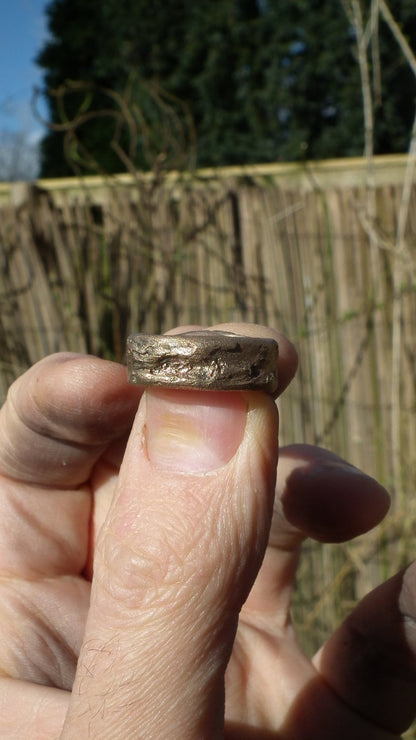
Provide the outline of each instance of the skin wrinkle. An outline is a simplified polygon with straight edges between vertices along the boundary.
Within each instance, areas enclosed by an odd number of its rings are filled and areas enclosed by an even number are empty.
[[[193,592],[198,600],[206,597],[206,592],[213,588],[218,589],[218,581],[224,578],[218,570],[209,565],[215,552],[201,559],[199,552],[209,553],[212,543],[218,540],[217,528],[221,526],[221,511],[219,515],[212,515],[204,521],[200,532],[195,530],[194,521],[188,522],[172,515],[169,520],[169,531],[165,533],[159,529],[157,541],[152,534],[152,543],[147,542],[131,545],[124,539],[117,538],[121,550],[117,554],[114,549],[115,543],[114,532],[110,533],[111,538],[107,547],[107,539],[101,541],[98,553],[101,563],[97,569],[100,574],[100,584],[114,601],[121,603],[131,609],[133,614],[139,607],[141,611],[165,604],[174,611],[179,609],[178,604],[188,604]],[[121,582],[117,575],[117,563],[119,558],[129,562],[129,570],[124,569]],[[186,542],[186,549],[174,549],[171,544],[173,538],[174,543]],[[204,562],[204,567],[195,571],[195,562]],[[172,538],[172,521],[177,523],[176,532]],[[230,542],[225,549],[234,553]],[[189,532],[193,532],[193,537],[189,541]],[[105,580],[101,577],[103,572],[107,573]],[[130,554],[125,558],[126,547]],[[137,585],[132,584],[132,579],[137,580]],[[183,530],[183,536],[177,536]],[[141,541],[139,536],[137,542]]]
[[[145,662],[148,667],[144,674],[138,666],[130,662],[130,655],[121,647],[122,639],[121,633],[113,634],[104,642],[90,640],[86,646],[86,654],[92,660],[84,662],[85,682],[95,675],[97,662],[102,672],[102,655],[108,656],[108,663],[103,672],[110,677],[110,684],[103,695],[99,695],[101,702],[94,715],[101,714],[111,732],[111,737],[115,737],[115,732],[120,731],[120,737],[124,738],[123,729],[127,707],[137,707],[141,718],[149,714],[153,722],[157,721],[157,707],[162,707],[172,688],[172,683],[177,683],[177,706],[187,701],[187,693],[193,693],[186,683],[187,670],[177,671],[179,657],[183,658],[190,652],[189,662],[194,674],[201,673],[201,691],[204,692],[211,676],[215,677],[218,667],[213,656],[218,650],[213,651],[213,636],[210,629],[207,633],[207,644],[204,650],[201,638],[201,626],[192,618],[190,609],[189,629],[184,632],[184,647],[179,646],[175,623],[169,622],[170,631],[167,630],[165,620],[153,619],[149,622],[147,630],[140,625],[142,656],[148,656]],[[154,662],[162,678],[158,704],[156,708],[153,701],[151,675]],[[153,636],[159,632],[163,627],[165,638],[163,655],[153,650]],[[120,664],[120,658],[123,654],[121,674],[117,673],[117,681],[112,682],[114,663]],[[114,705],[114,698],[122,689],[123,701],[118,707]],[[167,728],[175,712],[174,704],[169,715],[165,717]],[[199,656],[196,664],[194,654]],[[210,669],[210,660],[213,664]]]
[[[65,446],[73,447],[84,451],[96,447],[94,443],[77,442],[68,436],[67,427],[62,427],[61,424],[56,424],[46,412],[47,409],[42,399],[42,406],[33,393],[30,399],[32,402],[32,409],[25,398],[25,403],[19,403],[18,398],[20,391],[19,381],[17,381],[17,389],[12,385],[9,391],[8,398],[9,403],[4,407],[11,410],[15,417],[15,423],[23,429],[34,435],[43,439],[61,443]],[[62,410],[58,407],[57,412],[58,418],[62,418]],[[36,409],[36,417],[33,416],[33,408]],[[97,446],[101,447],[101,443]]]
[[[102,428],[108,416],[108,403],[114,402],[121,403],[118,392],[110,384],[106,396],[107,404],[101,406],[91,405],[91,396],[87,390],[87,381],[90,388],[101,379],[95,357],[79,355],[75,353],[58,353],[55,360],[60,366],[60,383],[64,392],[60,396],[66,398],[64,407],[66,423],[62,425],[63,411],[61,403],[50,403],[54,397],[54,393],[48,393],[48,385],[55,382],[48,372],[51,368],[51,357],[46,358],[43,362],[42,373],[42,386],[38,387],[38,378],[35,373],[39,371],[39,363],[32,368],[35,378],[35,383],[31,386],[32,392],[27,394],[26,403],[21,405],[21,419],[24,425],[45,436],[45,424],[49,432],[46,436],[50,436],[55,440],[73,442],[74,426],[78,435],[82,433],[86,437],[89,446],[94,436],[94,431]],[[30,401],[40,420],[39,425],[33,424],[33,416],[31,423],[27,424],[26,417],[30,416],[27,411]],[[114,370],[114,376],[120,372],[120,366],[108,361],[108,366]],[[15,390],[16,394],[21,389],[18,381]],[[79,359],[88,360],[80,365]],[[112,432],[111,424],[106,432]]]
[[[148,612],[152,615],[158,607],[165,605],[174,610],[178,602],[187,603],[189,598],[185,591],[191,587],[185,570],[192,574],[193,570],[191,565],[186,569],[181,557],[172,550],[172,557],[165,559],[166,543],[163,547],[164,557],[164,566],[162,571],[157,549],[150,560],[150,552],[147,547],[138,549],[137,545],[133,548],[120,540],[120,554],[115,553],[114,549],[115,541],[113,537],[109,548],[102,541],[99,553],[100,563],[96,570],[99,574],[97,582],[107,595],[116,602],[124,604],[120,619],[126,618],[126,610],[131,613],[131,619],[135,622],[137,610],[143,615]],[[117,563],[119,558],[129,562],[128,572],[125,567],[121,581],[117,574]],[[195,557],[191,551],[188,557],[190,561]],[[125,558],[126,547],[130,554]]]
[[[34,450],[38,450],[36,437],[31,443],[31,453],[33,457],[33,464],[24,471],[15,451],[20,445],[19,438],[13,447],[3,446],[0,455],[1,472],[6,476],[17,483],[21,482],[47,489],[55,490],[57,484],[65,490],[72,490],[74,486],[79,487],[89,478],[92,469],[107,446],[106,444],[88,445],[74,442],[70,443],[65,440],[58,440],[54,437],[34,432],[41,440],[43,446],[43,440],[48,439],[53,442],[54,448],[55,466],[48,468],[55,473],[50,476],[50,482],[39,482],[37,476],[42,466],[42,453],[34,454]],[[76,474],[80,468],[79,460],[87,454],[94,455],[79,475],[71,479],[71,469]],[[68,480],[67,486],[64,485],[64,480]],[[17,458],[19,465],[15,464]]]
[[[66,689],[71,688],[77,662],[77,650],[79,646],[71,646],[64,636],[62,630],[58,630],[46,612],[37,605],[36,601],[29,599],[26,588],[21,593],[21,585],[19,579],[9,580],[2,584],[2,605],[9,603],[15,615],[7,622],[16,625],[13,640],[9,640],[5,646],[9,657],[3,656],[2,665],[5,672],[9,677],[20,678],[24,676],[26,680],[45,685]],[[29,658],[32,655],[39,656],[38,662],[32,662]],[[4,598],[4,586],[8,592],[8,600]],[[5,670],[8,662],[10,667]]]
[[[275,691],[274,683],[275,675],[279,675],[278,661],[285,648],[286,640],[293,638],[293,633],[290,621],[285,628],[279,628],[272,632],[266,627],[262,629],[255,623],[245,622],[239,626],[238,638],[234,647],[234,652],[244,670],[241,675],[234,664],[227,667],[227,674],[235,671],[234,690],[242,706],[246,706],[245,721],[254,727],[269,727],[275,724],[267,709],[268,702]],[[257,658],[264,653],[265,647],[275,655],[277,668],[270,671],[270,664],[267,676],[267,690],[260,683],[256,689],[259,676],[257,668]],[[247,697],[252,693],[251,701],[244,702],[243,697]],[[233,715],[229,714],[227,718],[232,721]]]
[[[59,715],[54,704],[51,700],[49,693],[43,693],[39,695],[37,704],[33,707],[34,715],[33,723],[34,729],[34,739],[42,740],[45,738],[51,738],[51,740],[58,740],[62,729],[62,720],[59,719]],[[31,730],[28,727],[24,737],[28,737]],[[57,689],[53,694],[58,694]],[[65,694],[68,692],[60,692]],[[59,701],[57,703],[59,708]],[[25,722],[27,721],[26,717]]]
[[[38,535],[40,541],[44,540],[48,545],[48,549],[52,550],[59,551],[61,564],[67,566],[58,572],[61,574],[72,573],[73,569],[73,562],[74,548],[68,537],[65,542],[58,529],[52,528],[42,521],[42,517],[36,517],[36,526]],[[17,501],[15,497],[15,512],[18,516],[24,514],[24,517],[30,525],[29,512],[28,508],[24,506],[23,500]],[[75,570],[82,570],[85,557],[82,557],[79,561],[79,566]]]
[[[3,575],[17,575],[24,564],[26,574],[32,578],[43,575],[51,569],[46,567],[51,561],[55,564],[54,575],[64,575],[82,571],[87,555],[85,546],[81,548],[81,542],[77,533],[82,518],[87,526],[89,517],[90,497],[86,490],[70,494],[66,491],[61,491],[64,509],[69,511],[67,530],[62,532],[57,521],[56,526],[52,526],[50,518],[47,523],[43,517],[43,508],[33,511],[31,492],[27,490],[27,484],[22,484],[18,487],[14,482],[5,481],[0,509],[3,522],[7,522],[5,529],[5,536],[0,544],[0,555],[2,552]],[[38,553],[42,552],[42,559],[30,557],[31,550]],[[47,500],[50,496],[49,491],[40,491]],[[55,492],[54,501],[56,505],[59,492]],[[56,511],[62,516],[62,509],[56,507]],[[3,480],[0,475],[0,485]]]

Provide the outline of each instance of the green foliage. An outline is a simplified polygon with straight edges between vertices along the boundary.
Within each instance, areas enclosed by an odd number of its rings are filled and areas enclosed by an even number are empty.
[[[341,0],[218,0],[155,0],[150,4],[144,0],[53,0],[47,8],[50,36],[37,60],[45,70],[45,94],[49,100],[52,129],[43,142],[43,176],[69,174],[75,163],[85,171],[122,171],[129,165],[141,169],[152,167],[157,157],[165,159],[165,167],[211,166],[361,155],[363,148],[362,96],[359,69],[355,56],[355,37]],[[382,86],[377,91],[375,147],[376,154],[406,150],[414,113],[415,81],[388,28],[380,22],[377,49],[373,52],[374,72],[381,62]],[[413,0],[396,0],[389,5],[410,40],[416,47],[416,19]],[[362,11],[369,16],[370,2],[365,0]],[[66,134],[66,158],[62,144],[62,131]],[[196,160],[193,134],[196,130]]]

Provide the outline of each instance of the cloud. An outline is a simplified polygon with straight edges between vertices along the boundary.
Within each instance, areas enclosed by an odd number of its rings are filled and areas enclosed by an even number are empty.
[[[36,179],[38,177],[40,165],[40,137],[32,141],[32,135],[22,131],[0,131],[0,181],[28,181]]]

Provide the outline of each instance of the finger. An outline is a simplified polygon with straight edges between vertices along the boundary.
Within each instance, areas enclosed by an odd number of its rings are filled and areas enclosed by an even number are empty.
[[[87,480],[97,459],[109,444],[130,430],[141,391],[128,385],[125,368],[120,365],[89,356],[63,353],[51,356],[37,363],[11,386],[7,399],[0,413],[0,473],[11,478],[39,485],[70,487],[78,486]]]
[[[0,679],[0,738],[29,738],[33,740],[44,740],[48,738],[59,738],[69,704],[69,692],[13,679]]]
[[[59,354],[45,359],[33,367],[12,386],[0,414],[0,575],[26,578],[80,573],[86,565],[92,500],[90,487],[82,486],[93,470],[99,456],[106,453],[107,477],[111,476],[119,442],[130,428],[137,408],[139,390],[128,387],[125,369],[117,364],[79,355]],[[105,489],[102,464],[100,486]]]
[[[288,540],[309,537],[322,542],[339,542],[348,540],[370,530],[383,519],[389,509],[390,501],[389,494],[377,481],[367,474],[328,450],[305,444],[287,446],[282,455],[277,483],[278,493],[276,501],[277,515],[271,537],[272,544],[281,542],[282,528],[287,531]]]
[[[90,585],[84,578],[75,576],[51,578],[33,577],[26,580],[22,578],[0,578],[0,620],[1,628],[0,651],[0,676],[44,685],[53,686],[69,690],[73,683],[77,660],[82,642],[89,605]]]
[[[144,394],[120,472],[119,486],[97,544],[90,612],[64,737],[70,738],[87,730],[96,737],[131,736],[221,738],[223,730],[224,674],[232,647],[240,608],[254,579],[264,553],[271,518],[277,456],[277,407],[267,394],[159,390],[152,389]]]
[[[332,699],[330,693],[316,674],[308,659],[302,654],[291,624],[290,610],[302,542],[309,536],[326,541],[336,541],[353,537],[378,523],[388,509],[389,497],[385,489],[368,476],[327,450],[307,445],[291,445],[280,450],[273,518],[269,542],[261,568],[241,613],[237,644],[238,661],[230,661],[227,677],[234,690],[228,694],[227,717],[231,721],[244,718],[240,707],[247,707],[246,722],[248,726],[268,728],[272,731],[285,726],[288,737],[309,737],[313,740],[330,740],[338,722],[345,730],[343,737],[376,738],[367,722],[354,734],[351,723],[356,722],[346,708]],[[316,733],[304,724],[308,712],[317,703],[326,719],[325,729],[318,721]],[[241,669],[241,664],[250,666],[251,684],[262,688],[248,696],[245,674]],[[240,724],[230,737],[248,737]],[[276,686],[277,675],[284,677],[283,685]],[[276,690],[280,691],[280,702],[276,701]]]
[[[337,542],[353,538],[377,525],[388,511],[390,500],[387,491],[375,480],[328,450],[308,445],[291,445],[280,449],[273,518],[268,548],[262,566],[243,612],[243,617],[247,617],[251,611],[257,620],[261,616],[264,625],[266,620],[271,630],[288,623],[288,617],[302,541],[308,537],[325,542]]]
[[[398,736],[408,728],[416,715],[416,562],[411,565],[366,596],[324,646],[315,658],[315,664],[323,679],[340,698],[347,705],[360,715],[377,726]]]
[[[100,492],[114,487],[113,477],[118,445],[131,423],[137,408],[137,390],[128,388],[124,367],[79,355],[59,355],[47,358],[19,379],[11,389],[0,415],[0,621],[2,627],[0,646],[0,674],[66,687],[72,685],[89,603],[89,585],[83,576],[89,557],[93,517],[100,508],[96,493],[98,485],[97,457],[102,454],[106,459],[100,469]],[[83,483],[93,469],[94,474],[89,485]]]

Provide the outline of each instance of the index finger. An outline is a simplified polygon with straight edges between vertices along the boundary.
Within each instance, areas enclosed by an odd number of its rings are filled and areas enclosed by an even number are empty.
[[[79,486],[87,480],[96,461],[110,443],[126,434],[131,428],[141,391],[128,385],[125,368],[119,364],[89,356],[67,353],[60,353],[43,359],[31,368],[10,387],[7,399],[0,412],[0,474],[11,478],[38,485],[70,488]]]

